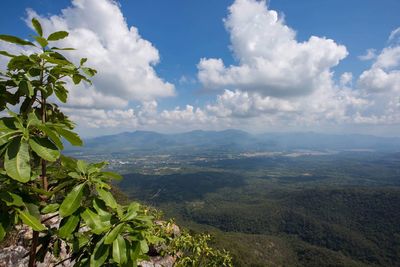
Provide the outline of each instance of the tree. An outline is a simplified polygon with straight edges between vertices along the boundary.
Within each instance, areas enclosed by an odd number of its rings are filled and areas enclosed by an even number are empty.
[[[34,37],[35,43],[8,35],[0,35],[0,40],[19,45],[32,47],[36,52],[28,55],[14,55],[6,51],[0,51],[1,55],[9,58],[6,72],[0,72],[0,111],[8,111],[8,116],[0,118],[0,241],[5,237],[7,232],[21,222],[33,229],[33,236],[29,256],[29,266],[35,266],[36,262],[43,260],[46,253],[58,254],[62,242],[66,243],[70,249],[71,260],[75,260],[77,266],[100,266],[104,264],[134,266],[139,259],[145,258],[150,244],[160,242],[160,238],[154,235],[154,223],[146,208],[135,202],[125,206],[118,204],[110,191],[111,187],[108,182],[112,179],[119,179],[120,175],[102,170],[107,163],[87,163],[81,160],[76,160],[62,155],[63,139],[79,147],[83,142],[73,130],[74,124],[60,109],[57,104],[50,101],[55,98],[66,104],[68,97],[67,83],[79,84],[83,82],[90,83],[90,78],[96,74],[95,70],[85,66],[87,59],[81,59],[78,66],[62,55],[61,51],[74,49],[52,47],[51,43],[68,37],[68,32],[62,31],[55,32],[45,37],[38,19],[33,19],[32,24],[36,32]],[[49,219],[58,215],[61,219],[60,226],[51,228],[46,223]],[[19,113],[12,112],[10,107],[19,105]]]

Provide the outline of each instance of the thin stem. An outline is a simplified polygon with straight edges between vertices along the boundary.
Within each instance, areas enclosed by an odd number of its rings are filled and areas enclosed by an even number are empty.
[[[36,256],[39,234],[39,232],[35,231],[33,231],[33,235],[32,242],[29,255],[29,263],[28,267],[35,267],[36,265]],[[47,167],[46,165],[46,161],[43,159],[41,159],[41,170],[42,188],[46,191],[48,191],[48,183],[46,171]],[[42,91],[41,94],[41,98],[42,118],[42,122],[45,123],[46,121],[46,100],[44,95]],[[44,80],[44,63],[42,59],[41,66],[41,71],[39,81],[40,85],[43,86]],[[41,196],[41,200],[45,201],[47,200],[47,196]],[[32,104],[32,106],[36,99],[36,93],[35,96],[31,99],[33,100]],[[31,108],[31,106],[28,107]]]
[[[36,265],[36,251],[38,243],[39,232],[35,231],[33,233],[31,248],[29,254],[29,262],[28,266],[31,267],[35,267]]]

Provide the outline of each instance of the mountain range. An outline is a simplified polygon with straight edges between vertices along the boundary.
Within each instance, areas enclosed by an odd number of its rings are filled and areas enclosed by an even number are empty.
[[[350,150],[368,150],[390,152],[395,152],[400,151],[400,138],[396,137],[381,137],[369,135],[353,134],[344,135],[334,134],[327,134],[311,132],[275,133],[251,134],[243,131],[230,129],[222,131],[207,131],[197,130],[188,132],[173,134],[165,134],[148,131],[136,131],[85,139],[85,146],[79,148],[68,146],[67,150],[71,152],[99,153],[103,152],[118,153],[130,152],[145,153],[159,153],[188,152],[192,153],[212,151],[225,152],[266,151],[316,150],[333,150],[337,151]]]

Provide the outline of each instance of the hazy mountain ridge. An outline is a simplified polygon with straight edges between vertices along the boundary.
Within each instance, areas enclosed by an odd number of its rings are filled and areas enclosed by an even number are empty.
[[[214,150],[229,152],[256,151],[281,151],[306,149],[315,150],[363,150],[386,151],[392,152],[396,151],[400,151],[400,138],[396,137],[381,137],[369,135],[353,134],[344,135],[332,134],[326,134],[310,132],[277,133],[252,134],[242,131],[233,129],[221,131],[205,131],[199,130],[174,134],[165,134],[148,131],[141,131],[129,132],[86,139],[84,148],[67,147],[69,151],[101,152],[103,151],[120,153],[121,152],[176,152],[188,150],[192,152]]]

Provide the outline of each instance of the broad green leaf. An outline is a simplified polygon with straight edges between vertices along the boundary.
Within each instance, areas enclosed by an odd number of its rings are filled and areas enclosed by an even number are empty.
[[[77,170],[78,170],[82,173],[86,173],[87,169],[88,166],[86,162],[82,160],[77,160]]]
[[[137,212],[133,210],[129,210],[129,208],[127,211],[121,219],[121,221],[130,221],[137,217]]]
[[[104,243],[106,244],[110,244],[114,242],[114,241],[121,232],[122,232],[123,228],[126,225],[123,223],[121,223],[118,225],[108,233],[105,237]]]
[[[126,242],[124,238],[120,235],[118,235],[116,239],[113,241],[112,254],[114,261],[120,264],[124,264],[128,261],[127,254]]]
[[[61,165],[66,168],[69,169],[75,169],[77,164],[75,159],[73,159],[73,158],[62,155],[61,156]]]
[[[26,211],[22,211],[18,210],[18,216],[20,217],[24,224],[25,224],[31,227],[35,231],[43,231],[47,229],[40,221],[40,220],[30,214]]]
[[[42,48],[44,48],[48,45],[48,41],[44,38],[39,36],[35,36],[34,39],[39,43]]]
[[[20,138],[15,138],[10,144],[7,149],[5,156],[4,167],[8,175],[12,178],[23,183],[29,182],[30,178],[31,171],[29,149],[28,143]]]
[[[46,126],[41,125],[37,125],[36,127],[47,135],[54,143],[58,148],[60,150],[62,150],[64,147],[62,143],[61,139],[57,133],[52,129]]]
[[[59,210],[61,216],[64,217],[69,216],[75,212],[80,206],[83,195],[84,188],[86,184],[84,183],[83,183],[76,186],[71,190],[62,203]]]
[[[87,237],[83,235],[78,235],[73,241],[72,248],[75,253],[79,251],[82,247],[86,245],[89,241],[88,237]]]
[[[96,70],[90,68],[84,67],[82,67],[82,71],[89,77],[93,77],[97,72]]]
[[[25,206],[25,203],[23,201],[22,197],[18,195],[11,192],[1,192],[0,195],[0,199],[5,202],[7,206],[14,206],[21,207]]]
[[[84,77],[82,75],[76,74],[77,75],[73,75],[72,79],[75,85],[79,84]]]
[[[138,259],[140,252],[140,244],[137,240],[137,242],[133,242],[132,246],[131,244],[130,252],[130,256],[131,260],[135,263]]]
[[[103,221],[99,215],[95,213],[91,210],[87,208],[81,215],[88,227],[91,228],[92,232],[99,235],[109,230],[111,226],[110,222],[108,221]]]
[[[149,251],[149,247],[146,241],[147,240],[141,240],[140,243],[140,248],[143,254],[145,254]]]
[[[69,238],[75,230],[79,223],[80,219],[78,215],[73,214],[68,217],[62,219],[59,230],[59,236],[62,238]]]
[[[107,211],[107,208],[103,201],[97,198],[96,197],[93,201],[93,206],[99,216],[103,218],[102,219],[103,221],[105,217],[111,218],[111,214]]]
[[[104,201],[106,205],[113,209],[116,209],[118,205],[116,201],[111,193],[103,189],[99,188],[96,189],[98,193],[100,198]]]
[[[27,45],[34,46],[34,44],[28,41],[26,41],[15,36],[7,35],[0,35],[0,40],[11,43],[14,43],[20,45]]]
[[[42,213],[46,214],[56,212],[58,209],[60,205],[58,203],[54,203],[52,204],[47,205],[42,209]]]
[[[66,87],[60,86],[56,86],[54,92],[55,90],[55,93],[57,97],[61,102],[66,103],[68,96],[68,91],[64,88]]]
[[[102,239],[96,245],[92,255],[91,254],[90,261],[90,266],[102,266],[107,259],[109,255],[109,250],[110,246],[104,244]]]
[[[57,132],[70,143],[74,146],[82,146],[83,143],[79,136],[75,133],[71,131],[61,128],[56,128]]]
[[[32,21],[31,21],[34,28],[37,33],[41,36],[43,36],[43,32],[40,22],[35,18],[33,18]]]
[[[110,178],[116,180],[121,180],[122,178],[122,176],[120,174],[112,172],[102,172],[102,174],[108,178]]]
[[[57,146],[53,144],[50,140],[46,138],[41,138],[36,137],[29,139],[29,144],[32,149],[37,155],[46,160],[52,162],[56,161],[60,156],[60,152],[57,147]]]
[[[68,32],[64,31],[59,31],[55,32],[49,35],[47,39],[49,41],[55,41],[66,38],[69,34]]]
[[[40,218],[40,214],[39,207],[36,205],[32,203],[26,203],[27,211],[28,209],[29,214],[33,216],[39,220]]]
[[[34,90],[30,82],[26,80],[22,80],[19,84],[19,88],[23,93],[29,97],[32,97],[34,93]]]

